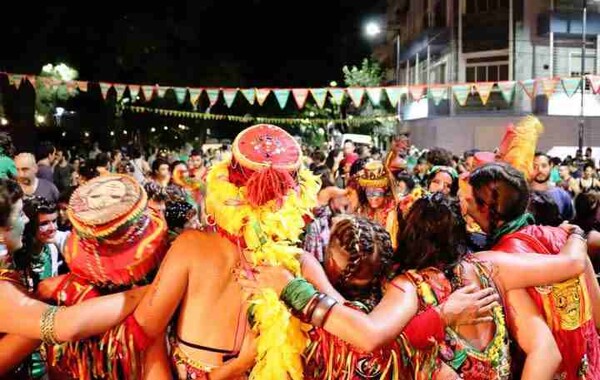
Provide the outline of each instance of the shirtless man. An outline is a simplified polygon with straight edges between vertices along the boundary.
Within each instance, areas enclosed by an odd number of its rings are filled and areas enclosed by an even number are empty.
[[[180,379],[230,379],[240,377],[253,365],[255,355],[253,338],[248,329],[244,298],[235,277],[239,269],[251,274],[253,264],[265,262],[275,265],[284,265],[297,273],[301,268],[297,258],[301,252],[295,244],[304,226],[304,218],[316,204],[316,194],[320,186],[313,175],[300,167],[302,161],[300,145],[288,134],[276,126],[258,125],[239,133],[233,146],[233,159],[214,165],[208,176],[207,211],[217,228],[217,232],[186,231],[172,245],[148,294],[136,310],[135,317],[146,334],[153,338],[161,337],[173,316],[176,320],[170,335],[172,358]],[[275,293],[267,291],[255,298],[254,318],[259,335],[256,342],[260,351],[258,362],[254,369],[256,378],[298,378],[302,373],[301,354],[306,344],[306,338],[298,320],[292,318],[286,307],[280,303]],[[166,360],[164,339],[157,339],[146,355],[146,378],[172,379]]]

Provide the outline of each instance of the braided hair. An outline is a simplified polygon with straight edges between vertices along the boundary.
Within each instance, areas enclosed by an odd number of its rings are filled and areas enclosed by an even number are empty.
[[[381,285],[384,280],[392,277],[391,264],[393,256],[393,250],[390,236],[383,226],[366,218],[360,217],[351,217],[340,220],[335,226],[331,234],[330,242],[336,244],[348,254],[348,264],[343,270],[338,280],[334,285],[347,298],[359,301],[371,309],[382,299]],[[359,287],[352,285],[352,280],[363,279],[368,275],[370,280],[368,285]]]
[[[522,173],[510,165],[503,163],[489,163],[474,170],[470,175],[469,182],[473,189],[473,195],[476,203],[480,206],[486,206],[489,210],[489,227],[488,236],[493,236],[495,231],[498,229],[501,222],[509,222],[525,213],[530,199],[530,194],[526,179]],[[484,195],[487,191],[488,196]]]

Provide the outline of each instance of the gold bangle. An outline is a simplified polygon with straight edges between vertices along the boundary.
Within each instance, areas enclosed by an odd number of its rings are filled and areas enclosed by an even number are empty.
[[[40,322],[41,335],[41,339],[45,344],[52,345],[58,344],[60,343],[56,334],[55,328],[56,316],[58,312],[63,307],[53,306],[49,306],[42,315]]]

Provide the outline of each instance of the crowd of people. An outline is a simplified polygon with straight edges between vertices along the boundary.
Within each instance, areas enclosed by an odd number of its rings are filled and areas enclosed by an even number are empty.
[[[85,156],[44,141],[35,152],[16,152],[7,133],[0,133],[0,335],[0,379],[381,379],[600,379],[600,225],[600,183],[591,148],[562,160],[536,150],[541,123],[530,116],[509,128],[495,151],[470,150],[458,156],[441,147],[420,150],[411,145],[408,132],[394,135],[387,151],[346,141],[321,147],[304,146],[279,127],[255,125],[242,131],[231,144],[209,152],[187,145],[178,150],[155,149],[149,156],[133,146],[105,152],[96,143]]]

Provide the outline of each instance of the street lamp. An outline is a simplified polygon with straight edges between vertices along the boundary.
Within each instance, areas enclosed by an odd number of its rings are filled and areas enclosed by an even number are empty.
[[[400,86],[400,35],[399,30],[396,32],[395,43],[395,80],[396,86]],[[367,37],[371,39],[375,38],[380,35],[383,31],[379,23],[372,21],[365,24],[365,33]],[[399,100],[397,106],[397,114],[399,120],[401,117],[401,105]]]

